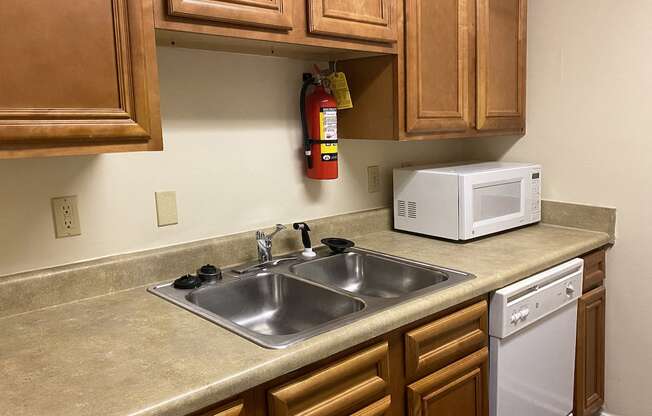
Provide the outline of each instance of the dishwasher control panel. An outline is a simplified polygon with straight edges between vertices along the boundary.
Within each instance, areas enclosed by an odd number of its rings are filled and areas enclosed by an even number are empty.
[[[556,311],[567,304],[576,302],[582,291],[583,259],[574,259],[525,279],[492,293],[490,308],[489,331],[491,336],[503,338],[522,328],[527,326]]]

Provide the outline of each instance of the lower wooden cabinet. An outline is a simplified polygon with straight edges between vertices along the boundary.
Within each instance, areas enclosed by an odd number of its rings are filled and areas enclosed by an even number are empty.
[[[603,285],[585,294],[579,299],[578,307],[576,362],[575,407],[574,416],[592,416],[599,412],[604,402],[605,327],[605,311],[606,291]]]
[[[487,365],[488,355],[488,342],[487,325],[488,313],[486,296],[464,303],[393,331],[347,351],[244,392],[238,396],[197,414],[201,416],[374,416],[389,415],[486,416],[488,407]]]
[[[593,416],[598,414],[604,403],[605,339],[605,320],[606,290],[604,286],[605,272],[605,249],[600,249],[584,256],[583,296],[579,299],[578,308],[576,351],[575,384],[574,416]]]
[[[484,348],[458,361],[411,384],[407,387],[408,395],[408,415],[414,416],[439,415],[472,416],[488,416],[488,392],[487,388],[488,370],[488,347]]]
[[[366,415],[378,415],[384,413],[383,409],[388,408],[391,400],[387,394],[389,382],[388,342],[383,342],[311,373],[299,379],[268,391],[269,416],[288,416],[297,415],[308,416],[349,415],[353,414]]]
[[[487,345],[488,335],[488,306],[486,301],[481,301],[442,318],[407,332],[405,336],[406,374],[409,381],[416,379],[446,366],[478,350]]]
[[[201,416],[244,416],[245,414],[244,401],[241,399],[234,402],[231,402],[222,406],[218,408],[201,414]]]
[[[488,359],[488,303],[486,297],[480,297],[403,327],[349,350],[259,386],[221,404],[212,411],[204,411],[200,416],[343,416],[348,415],[361,416],[400,415],[423,416],[487,416],[489,412]],[[574,416],[596,416],[604,403],[605,290],[603,283],[605,267],[605,250],[598,250],[585,255],[585,291],[578,304]]]

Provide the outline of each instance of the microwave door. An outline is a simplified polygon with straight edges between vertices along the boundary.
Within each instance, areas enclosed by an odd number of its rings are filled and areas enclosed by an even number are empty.
[[[461,206],[463,212],[460,217],[463,239],[469,239],[478,237],[521,225],[525,222],[526,177],[522,175],[514,175],[514,173],[497,172],[476,177],[470,176],[464,178]]]

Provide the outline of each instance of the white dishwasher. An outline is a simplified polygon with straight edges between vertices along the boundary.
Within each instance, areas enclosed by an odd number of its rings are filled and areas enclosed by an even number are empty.
[[[572,413],[573,401],[577,308],[577,301],[582,292],[583,259],[574,259],[494,292],[491,297],[489,326],[490,342],[490,416],[566,416]]]

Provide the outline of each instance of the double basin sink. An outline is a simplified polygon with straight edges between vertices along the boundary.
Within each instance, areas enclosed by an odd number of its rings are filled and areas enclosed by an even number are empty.
[[[149,291],[260,345],[267,348],[283,348],[311,337],[337,328],[413,298],[444,289],[473,278],[471,274],[429,265],[362,249],[355,248],[344,253],[332,254],[325,249],[317,250],[317,258],[307,260],[297,257],[282,258],[269,265],[253,269],[249,272],[240,274],[234,269],[225,272],[223,280],[191,290],[176,289],[169,283],[152,287]]]

